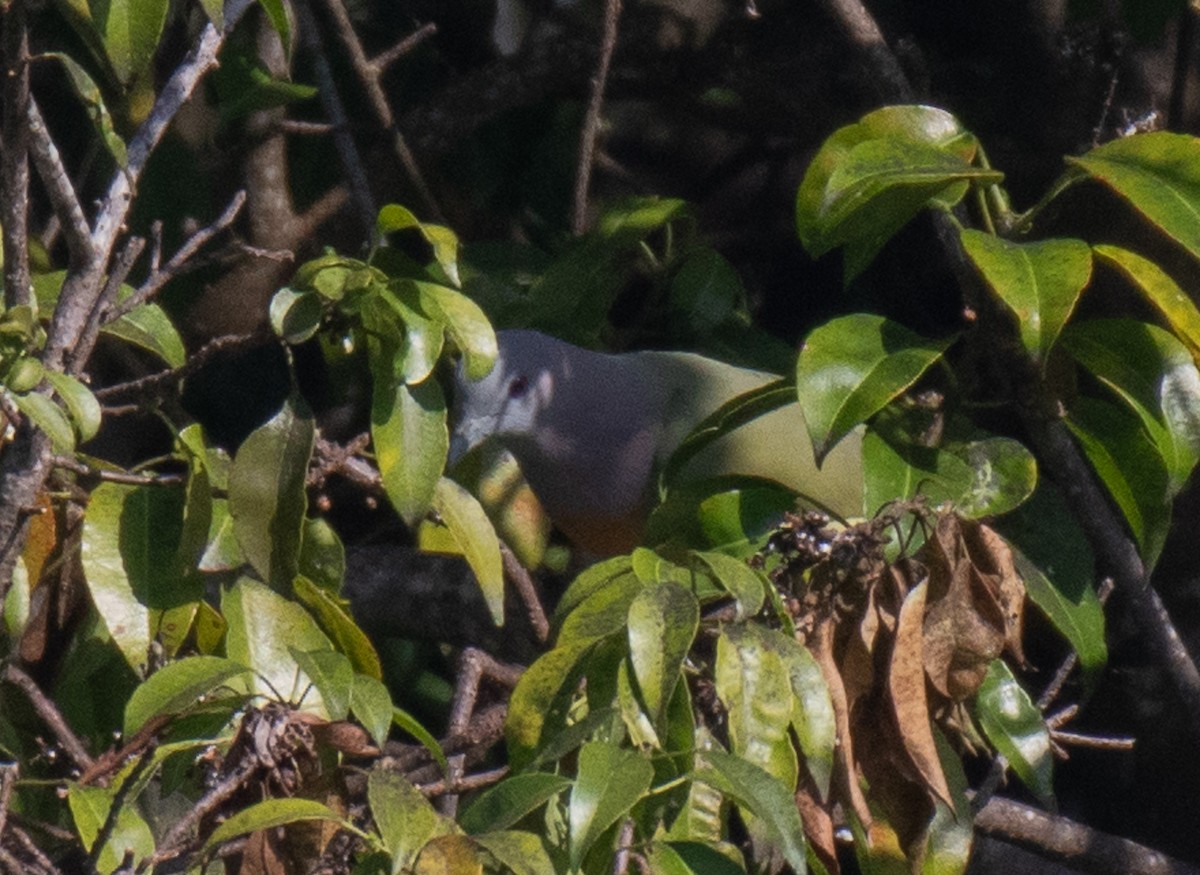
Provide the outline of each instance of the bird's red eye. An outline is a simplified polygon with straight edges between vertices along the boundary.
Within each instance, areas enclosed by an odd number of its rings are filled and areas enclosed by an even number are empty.
[[[522,376],[518,376],[511,381],[508,388],[508,393],[510,398],[518,398],[524,395],[528,389],[528,381],[526,377]]]

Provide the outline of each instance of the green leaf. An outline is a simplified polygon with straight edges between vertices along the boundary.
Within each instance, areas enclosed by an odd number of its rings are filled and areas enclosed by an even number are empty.
[[[560,626],[563,620],[586,599],[598,591],[607,587],[618,578],[633,574],[631,556],[623,555],[604,560],[590,566],[576,576],[563,594],[556,607],[553,619],[555,627]]]
[[[1036,492],[1030,502],[995,524],[1013,550],[1014,562],[1025,583],[1027,595],[1078,654],[1085,680],[1089,686],[1094,684],[1107,659],[1104,612],[1093,589],[1094,561],[1089,543],[1057,490],[1048,484]]]
[[[364,674],[354,674],[349,691],[349,707],[355,717],[369,733],[381,750],[387,740],[392,722],[394,707],[388,690],[380,680]]]
[[[398,773],[375,767],[368,775],[368,801],[382,839],[392,858],[392,872],[398,873],[409,869],[426,843],[435,836],[450,834],[453,825],[440,816],[420,792]]]
[[[345,549],[334,528],[323,518],[306,518],[303,525],[301,549],[298,561],[300,573],[327,593],[336,595],[340,591],[345,571]]]
[[[212,656],[192,656],[164,666],[138,687],[126,704],[123,731],[125,738],[130,738],[151,718],[162,714],[171,715],[185,712],[227,681],[247,671],[245,667],[231,660]]]
[[[521,676],[509,700],[505,731],[511,767],[515,770],[525,767],[544,738],[547,720],[553,728],[561,715],[561,706],[564,695],[569,695],[569,685],[579,677],[581,659],[591,650],[589,645],[560,646],[540,656]]]
[[[263,9],[271,25],[278,35],[285,53],[290,53],[292,44],[291,31],[291,24],[284,0],[258,0],[259,4]]]
[[[411,736],[424,746],[438,764],[444,773],[448,773],[449,767],[445,754],[436,738],[414,717],[399,707],[392,707],[392,722],[399,728]]]
[[[699,875],[745,875],[746,869],[744,865],[709,844],[693,841],[674,841],[670,842],[652,842],[648,856],[653,875],[685,875],[690,872]],[[736,858],[741,856],[734,850],[731,855]]]
[[[446,326],[441,317],[425,313],[417,288],[410,282],[397,282],[380,290],[377,298],[363,307],[363,323],[365,329],[390,338],[387,348],[393,357],[392,378],[411,385],[421,383],[430,377],[444,349]]]
[[[100,427],[102,415],[100,404],[90,390],[79,380],[64,373],[46,370],[44,376],[64,403],[80,440],[86,441],[95,436]]]
[[[494,529],[478,500],[460,486],[447,478],[438,479],[433,498],[433,507],[449,531],[475,575],[493,620],[497,626],[504,626],[504,583],[503,564],[499,542]]]
[[[1049,732],[1040,712],[1003,661],[994,660],[975,699],[975,716],[988,739],[1007,760],[1020,779],[1046,806],[1054,807],[1053,778],[1053,762]]]
[[[475,841],[495,857],[504,867],[515,875],[554,875],[556,870],[542,838],[535,833],[516,831],[499,831],[475,836]]]
[[[45,52],[42,57],[57,59],[62,65],[76,94],[82,103],[103,144],[118,166],[124,168],[127,162],[127,150],[125,142],[117,133],[101,91],[85,68],[67,54],[58,52]]]
[[[440,385],[433,379],[414,385],[381,383],[376,372],[371,429],[377,462],[389,500],[406,524],[413,527],[426,514],[433,500],[449,449],[446,402]]]
[[[1078,157],[1068,157],[1067,161],[1107,185],[1128,201],[1151,222],[1195,256],[1200,259],[1200,141],[1189,135],[1159,131],[1112,140]]]
[[[609,827],[628,814],[650,787],[654,774],[653,767],[649,761],[635,752],[624,750],[605,742],[588,742],[580,749],[577,776],[571,791],[568,807],[571,866],[578,868],[591,847]]]
[[[1186,345],[1194,356],[1200,355],[1200,311],[1189,297],[1168,274],[1154,262],[1126,249],[1110,245],[1097,245],[1092,248],[1096,258],[1120,272],[1162,315],[1176,337]]]
[[[235,457],[229,483],[229,506],[235,535],[246,558],[263,579],[282,591],[289,587],[296,572],[307,505],[306,484],[307,468],[314,444],[314,421],[301,399],[291,398],[271,420],[250,434],[240,447]]]
[[[227,656],[254,671],[250,691],[268,698],[295,701],[304,693],[304,710],[327,716],[320,693],[311,689],[309,680],[292,654],[292,648],[301,651],[332,650],[332,644],[303,607],[284,598],[266,586],[248,578],[242,578],[222,594],[221,611],[227,622],[226,645]]]
[[[168,0],[112,0],[104,4],[92,4],[95,24],[102,38],[109,59],[120,82],[128,87],[134,80],[146,77],[157,48],[169,5]]]
[[[601,639],[624,632],[628,619],[629,608],[635,598],[645,586],[634,573],[613,578],[609,585],[593,592],[566,616],[556,639],[560,647],[592,644]]]
[[[836,723],[830,692],[822,671],[809,651],[791,636],[773,632],[767,641],[780,655],[788,672],[792,694],[791,725],[804,756],[805,765],[823,799],[828,796],[831,780],[836,739]]]
[[[84,521],[81,549],[81,559],[90,595],[100,618],[133,671],[140,673],[147,660],[150,643],[149,611],[144,600],[137,598],[121,548],[122,518],[127,499],[135,491],[133,487],[104,482],[91,493]],[[155,568],[151,562],[145,570]]]
[[[758,614],[762,607],[766,597],[766,589],[771,585],[762,572],[750,567],[746,562],[721,553],[707,552],[695,553],[697,559],[709,570],[714,578],[733,596],[737,603],[736,620],[743,621]]]
[[[349,658],[354,671],[378,679],[382,679],[382,668],[379,657],[369,638],[357,625],[349,612],[348,605],[325,589],[317,586],[302,574],[293,579],[293,593],[298,601],[305,605],[318,622],[323,630],[334,642],[338,651]]]
[[[672,278],[669,296],[670,306],[675,318],[681,320],[689,332],[701,336],[710,334],[726,323],[741,321],[745,302],[745,293],[740,276],[732,265],[714,249],[699,248],[688,255]]]
[[[854,314],[832,320],[809,334],[798,358],[796,374],[797,392],[818,462],[858,424],[864,422],[910,386],[939,358],[954,339],[928,340],[881,316],[870,314]]]
[[[1190,353],[1174,336],[1154,326],[1132,320],[1104,319],[1070,326],[1063,336],[1064,345],[1076,360],[1118,395],[1138,416],[1151,441],[1165,462],[1169,476],[1169,495],[1174,496],[1183,487],[1200,456],[1200,374]]]
[[[1124,408],[1096,399],[1081,397],[1074,404],[1066,421],[1092,466],[1120,510],[1137,542],[1147,567],[1152,568],[1156,563],[1167,537],[1172,509],[1168,487],[1168,475],[1164,461],[1150,441],[1137,417]]]
[[[472,380],[478,380],[490,373],[498,352],[498,345],[494,330],[480,307],[472,300],[456,290],[432,283],[414,282],[421,299],[427,310],[441,314],[448,335],[463,355],[466,376]]]
[[[410,210],[398,204],[386,204],[378,213],[376,227],[379,234],[384,235],[412,228],[417,231],[432,250],[435,261],[448,281],[457,286],[461,285],[458,272],[457,259],[459,246],[457,237],[451,229],[438,225],[420,222]]]
[[[718,637],[714,675],[715,690],[726,710],[731,752],[771,773],[773,750],[786,737],[793,715],[793,698],[789,672],[777,648],[768,645],[765,639],[770,632],[753,624],[725,626]]]
[[[96,868],[103,875],[109,875],[120,867],[128,850],[134,866],[155,851],[154,838],[149,826],[127,798],[116,816],[112,830],[108,835],[103,848],[96,856]],[[119,786],[104,788],[73,784],[68,789],[67,800],[74,823],[84,848],[90,853],[95,853],[94,845],[108,817]]]
[[[158,304],[146,302],[102,327],[102,333],[122,339],[155,355],[172,368],[181,368],[186,360],[186,353],[182,339],[170,319]]]
[[[349,660],[343,654],[327,649],[308,651],[289,646],[288,652],[313,683],[324,702],[329,720],[337,721],[345,719],[349,712],[352,685],[354,681],[354,672]]]
[[[29,419],[32,424],[47,434],[55,451],[61,454],[73,454],[75,447],[75,431],[63,410],[48,397],[36,392],[26,394],[15,394],[11,396],[18,409]]]
[[[629,607],[628,616],[629,657],[647,715],[653,724],[659,725],[665,709],[680,678],[681,670],[699,626],[699,605],[694,595],[678,583],[665,582],[646,587],[635,596]]]
[[[314,336],[320,327],[324,316],[324,302],[321,295],[315,292],[284,287],[272,297],[269,307],[269,321],[275,334],[291,345],[300,344]]]
[[[804,832],[791,790],[758,766],[739,757],[716,750],[707,750],[702,754],[706,766],[696,772],[695,779],[712,787],[733,800],[762,821],[784,858],[797,875],[803,875],[807,870]]]
[[[863,452],[867,507],[874,510],[891,501],[909,499],[921,494],[933,505],[951,501],[959,514],[972,518],[996,516],[1009,512],[1026,501],[1036,488],[1038,477],[1036,459],[1023,444],[1010,438],[990,437],[964,443],[948,443],[944,448],[926,447],[908,443],[881,423],[879,429],[870,429],[863,439]]]
[[[234,814],[216,828],[205,843],[204,851],[210,851],[223,843],[244,835],[302,821],[322,820],[337,824],[342,828],[358,832],[353,824],[325,805],[314,800],[299,798],[272,798],[251,805]]]
[[[564,776],[542,772],[528,772],[507,777],[498,784],[486,790],[472,802],[459,818],[459,824],[467,833],[472,835],[509,828],[571,786],[572,782]]]
[[[1023,345],[1033,358],[1043,365],[1091,276],[1091,250],[1084,241],[1062,238],[1030,243],[1015,243],[974,229],[961,229],[960,237],[964,250],[991,289],[1015,316]]]

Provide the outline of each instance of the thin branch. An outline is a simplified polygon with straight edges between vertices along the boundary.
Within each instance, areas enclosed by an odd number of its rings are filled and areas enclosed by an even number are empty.
[[[436,23],[429,22],[401,40],[394,46],[378,55],[370,61],[370,66],[380,75],[397,61],[406,56],[431,37],[437,34],[438,30]]]
[[[886,102],[907,102],[913,100],[914,92],[896,56],[890,49],[875,19],[859,0],[822,0],[821,4],[835,20],[851,43],[861,54],[871,73],[868,77]]]
[[[19,766],[16,762],[0,765],[0,840],[4,836],[14,784],[19,775]]]
[[[975,828],[983,833],[1026,849],[1043,858],[1063,862],[1078,870],[1098,875],[1127,875],[1132,872],[1141,875],[1200,875],[1200,869],[1172,859],[1161,853],[1131,841],[1094,830],[1064,817],[1052,815],[1001,797],[995,797],[979,812],[974,821]]]
[[[417,789],[428,797],[435,797],[451,795],[456,796],[463,793],[488,787],[500,782],[510,772],[509,767],[505,766],[488,771],[458,778],[454,780],[442,780],[427,784],[417,785]]]
[[[55,370],[61,370],[67,351],[74,347],[101,292],[105,267],[132,207],[136,187],[152,153],[174,117],[191,95],[203,75],[216,64],[218,52],[225,37],[211,22],[206,24],[195,46],[163,86],[149,115],[128,144],[126,166],[115,173],[94,223],[92,234],[92,260],[77,270],[71,272],[64,283],[43,356],[43,363]],[[228,0],[225,10],[225,27],[227,33],[251,5],[252,0]]]
[[[131,381],[99,389],[93,394],[102,402],[112,398],[128,395],[151,396],[177,384],[205,366],[213,357],[228,351],[255,347],[271,340],[266,334],[228,335],[216,338],[203,346],[180,367],[163,371]]]
[[[606,0],[605,7],[600,55],[596,71],[592,81],[590,97],[581,132],[573,205],[572,232],[577,237],[586,231],[588,196],[602,112],[604,95],[612,59],[616,46],[621,5],[621,0]]]
[[[1187,98],[1187,87],[1196,41],[1196,20],[1197,12],[1192,2],[1184,5],[1178,16],[1175,43],[1175,53],[1171,88],[1167,113],[1167,124],[1170,129],[1177,131],[1185,131]]]
[[[186,482],[186,478],[181,475],[169,474],[137,474],[124,471],[117,471],[92,467],[71,457],[55,455],[51,460],[53,467],[75,473],[82,476],[94,478],[102,482],[136,486],[175,486]]]
[[[183,271],[198,250],[233,223],[246,202],[246,190],[239,190],[219,217],[211,224],[193,233],[180,247],[164,268],[160,268],[154,264],[150,275],[134,294],[125,301],[105,311],[103,321],[107,324],[130,312],[153,298],[165,284]],[[156,234],[156,245],[161,241],[161,234]]]
[[[368,239],[375,226],[376,210],[366,171],[350,130],[348,117],[337,90],[332,71],[326,57],[320,31],[307,0],[297,0],[293,7],[296,11],[301,44],[309,53],[323,109],[332,127],[335,147],[347,179],[361,227]]]
[[[15,666],[10,664],[5,666],[1,678],[19,688],[25,695],[38,715],[51,731],[64,750],[81,772],[86,770],[93,764],[93,759],[79,739],[68,725],[56,706],[42,691],[30,676]]]
[[[426,181],[413,153],[398,126],[380,81],[381,68],[377,67],[368,59],[347,12],[341,0],[324,0],[324,5],[333,22],[334,28],[350,56],[351,63],[365,90],[373,113],[380,126],[391,133],[394,150],[409,179],[434,220],[443,221],[443,214]]]
[[[545,644],[549,638],[550,626],[538,592],[531,576],[508,546],[502,543],[501,552],[504,574],[513,585],[526,609],[530,625],[539,643]]]
[[[29,204],[28,131],[25,121],[29,99],[29,49],[24,0],[4,4],[2,20],[3,32],[1,43],[3,83],[3,115],[0,121],[0,229],[4,270],[4,302],[6,307],[29,303],[33,300],[28,254],[28,212]]]
[[[67,361],[67,372],[76,375],[81,373],[89,358],[98,337],[104,312],[117,299],[120,289],[146,245],[145,238],[135,236],[127,239],[121,251],[113,262],[101,292],[85,325],[82,333],[74,348],[70,351]]]
[[[48,195],[51,205],[63,231],[72,265],[85,265],[92,259],[91,229],[78,199],[75,188],[63,163],[58,149],[50,135],[36,101],[30,99],[27,115],[30,138],[29,148],[36,168]]]

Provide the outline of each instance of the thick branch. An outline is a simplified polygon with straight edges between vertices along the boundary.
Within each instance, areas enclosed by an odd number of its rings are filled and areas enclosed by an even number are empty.
[[[28,257],[28,233],[27,222],[29,177],[27,151],[28,135],[25,120],[29,99],[29,49],[23,0],[8,4],[3,14],[2,64],[3,80],[3,115],[0,121],[0,227],[3,237],[5,307],[29,303],[32,296]]]

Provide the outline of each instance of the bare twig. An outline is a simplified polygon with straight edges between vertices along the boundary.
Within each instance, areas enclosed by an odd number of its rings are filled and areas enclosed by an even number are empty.
[[[180,367],[163,371],[131,381],[99,389],[93,394],[101,401],[127,396],[151,396],[177,384],[205,366],[212,358],[229,351],[252,348],[271,341],[268,335],[261,333],[237,335],[228,335],[216,338],[204,345]]]
[[[23,671],[12,664],[4,666],[2,679],[21,689],[38,715],[51,731],[69,757],[82,772],[86,770],[93,764],[93,759],[79,739],[68,725],[56,706],[41,690],[33,679]]]
[[[1076,869],[1097,875],[1127,875],[1132,872],[1141,875],[1200,875],[1200,870],[1131,841],[1096,831],[1064,817],[1052,815],[1007,799],[995,797],[975,817],[975,827],[983,833],[1027,849],[1041,857],[1064,862]]]
[[[395,118],[380,81],[381,69],[368,59],[347,12],[341,0],[324,0],[324,5],[334,24],[334,28],[348,53],[352,64],[366,92],[372,111],[381,127],[391,133],[393,148],[410,181],[432,217],[436,220],[443,221],[443,214],[407,142],[396,123]]]
[[[92,312],[85,324],[84,329],[74,348],[70,351],[67,361],[67,372],[77,375],[82,372],[94,347],[101,327],[104,311],[116,301],[121,287],[144,249],[147,241],[141,237],[132,237],[127,239],[121,251],[113,261],[100,295],[97,299]]]
[[[218,218],[211,224],[196,231],[184,242],[164,267],[159,268],[156,259],[152,266],[151,274],[132,296],[104,312],[103,319],[104,324],[112,322],[153,298],[166,283],[182,272],[198,251],[214,237],[230,226],[235,220],[246,202],[246,191],[239,190]],[[156,234],[156,247],[162,237]]]
[[[29,147],[34,163],[65,236],[71,265],[84,265],[90,260],[92,243],[87,219],[79,202],[75,188],[62,162],[61,156],[49,133],[36,101],[30,99],[27,115],[30,140]]]
[[[19,775],[19,766],[16,762],[0,765],[0,840],[4,836],[14,783]]]
[[[635,833],[635,824],[632,818],[626,818],[622,824],[618,838],[616,852],[614,856],[612,869],[613,875],[624,875],[628,872],[631,859],[631,851]]]
[[[526,609],[531,628],[538,642],[544,644],[549,638],[549,622],[536,587],[531,576],[506,544],[501,544],[501,553],[504,572],[506,577],[513,585]]]
[[[588,199],[591,176],[600,124],[605,89],[618,34],[618,26],[621,9],[621,0],[606,0],[599,62],[591,86],[591,92],[581,132],[573,205],[572,233],[578,237],[586,231]]]
[[[60,871],[24,830],[12,824],[9,829],[9,834],[14,837],[22,852],[36,864],[39,868],[33,871],[47,875],[59,875]],[[29,871],[28,866],[24,866],[15,871],[21,875],[28,875]],[[75,839],[72,834],[69,839]]]
[[[407,55],[420,45],[438,32],[437,25],[431,22],[424,25],[401,40],[391,48],[381,53],[371,60],[370,64],[377,72],[377,76],[382,74],[394,63]]]
[[[92,467],[71,457],[55,455],[51,460],[51,464],[56,468],[67,470],[86,477],[94,477],[98,481],[137,486],[167,486],[178,485],[186,481],[182,475],[168,474],[139,474]]]
[[[334,142],[343,170],[347,178],[354,205],[364,235],[368,238],[374,229],[376,209],[365,169],[349,127],[349,121],[340,97],[326,56],[319,28],[313,16],[308,0],[299,0],[294,5],[298,20],[298,27],[301,44],[309,54],[322,106],[332,127]]]
[[[509,768],[505,766],[488,771],[462,777],[452,781],[442,780],[427,784],[416,785],[418,789],[428,797],[443,797],[449,795],[456,796],[463,793],[484,788],[500,782],[509,772]]]
[[[2,239],[4,302],[6,307],[31,303],[32,293],[28,254],[28,130],[25,120],[29,99],[29,49],[24,0],[4,4],[2,17],[3,33],[1,44],[3,81],[1,91],[3,98],[3,115],[0,119],[0,232]]]

